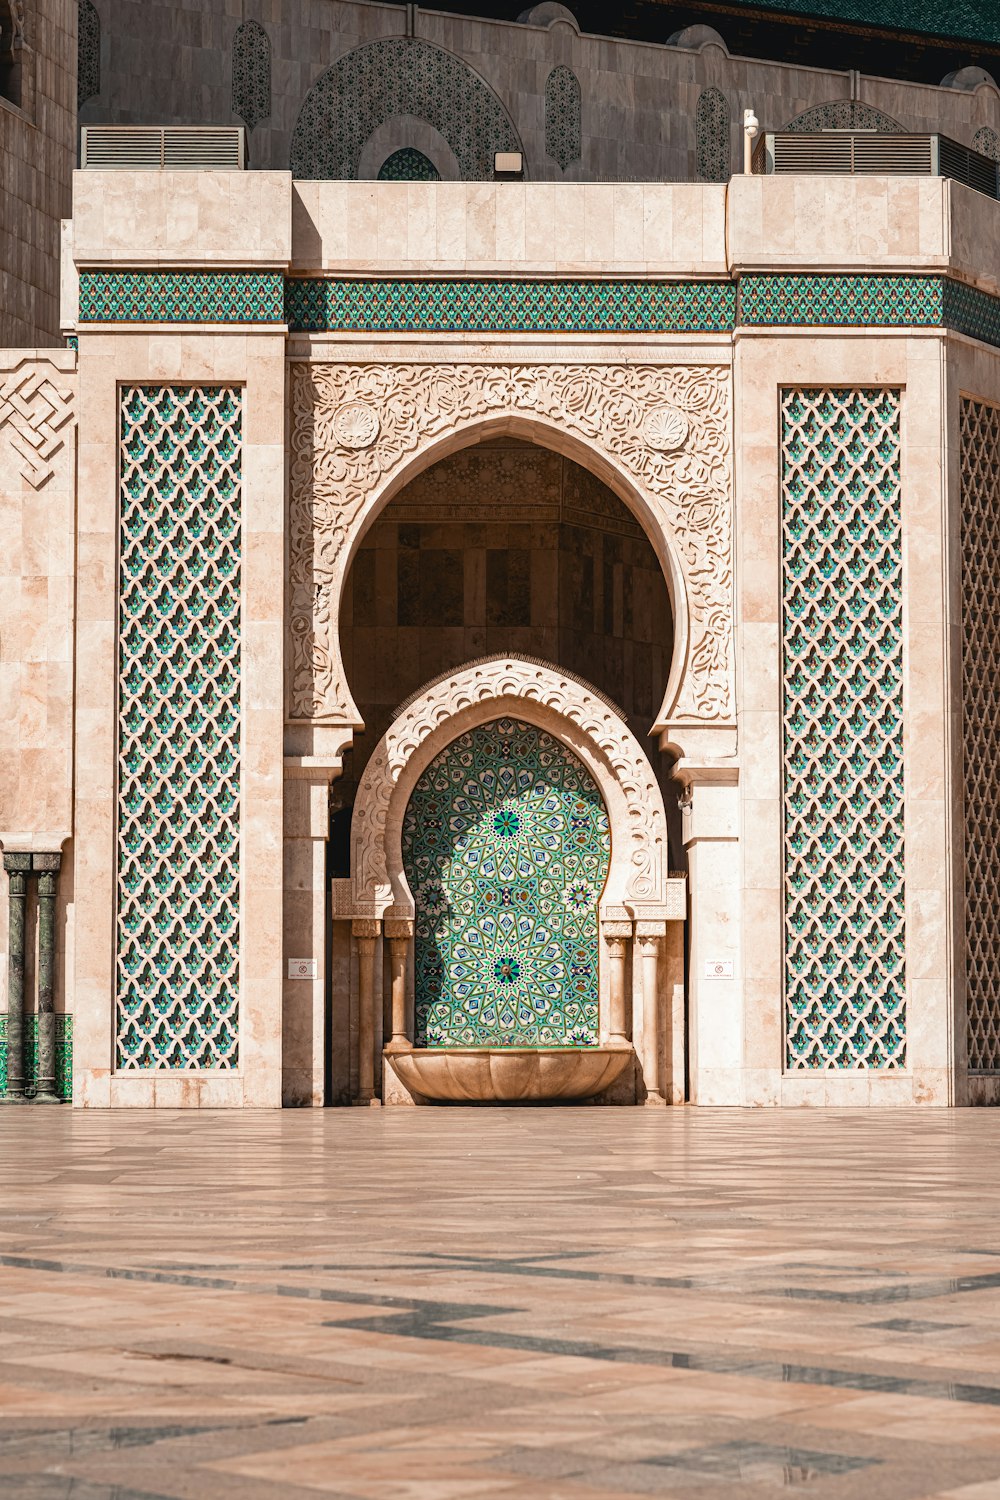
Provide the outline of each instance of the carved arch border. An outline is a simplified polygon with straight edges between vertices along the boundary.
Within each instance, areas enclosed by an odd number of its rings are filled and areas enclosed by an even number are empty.
[[[719,365],[658,365],[345,364],[303,362],[293,364],[289,523],[289,721],[358,728],[362,723],[347,682],[339,642],[339,608],[346,575],[362,538],[380,512],[416,473],[490,432],[526,437],[576,460],[609,485],[640,522],[664,569],[674,615],[675,655],[655,730],[681,724],[734,724],[734,609],[729,368]]]
[[[466,731],[507,714],[547,731],[583,763],[599,788],[607,806],[611,835],[611,863],[601,907],[627,906],[635,917],[652,907],[660,917],[667,897],[668,853],[667,827],[662,795],[650,762],[618,711],[588,683],[551,665],[512,654],[470,664],[433,680],[405,706],[376,747],[362,777],[352,817],[352,902],[354,915],[380,917],[391,907],[394,916],[413,917],[414,905],[402,862],[402,817],[416,782],[437,754]]]

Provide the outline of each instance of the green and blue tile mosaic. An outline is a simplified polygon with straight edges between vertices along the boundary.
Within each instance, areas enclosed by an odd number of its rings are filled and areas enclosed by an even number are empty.
[[[241,690],[241,504],[242,392],[236,387],[137,385],[121,392],[117,862],[118,892],[116,935],[118,1070],[232,1070],[238,1066]]]
[[[899,393],[893,389],[786,389],[781,397],[783,589],[782,650],[785,914],[786,1061],[790,1071],[841,1068],[900,1070],[906,1063],[904,905],[902,614],[902,564]]]
[[[729,282],[551,281],[452,280],[446,281],[404,280],[363,281],[328,278],[291,278],[286,282],[285,317],[293,331],[559,332],[576,330],[594,332],[726,331],[734,327],[736,292]]]
[[[599,946],[598,905],[610,864],[610,826],[601,795],[585,768],[555,739],[533,726],[513,719],[499,719],[462,735],[438,755],[418,781],[404,815],[403,858],[416,909],[415,940],[416,1038],[419,1046],[587,1046],[598,1044]]]
[[[879,275],[746,274],[739,282],[739,319],[742,325],[786,326],[932,326],[944,323],[943,278],[937,276]]]
[[[80,277],[78,322],[83,323],[279,323],[283,322],[283,275],[279,272],[150,272],[82,271]]]
[[[56,1092],[65,1102],[72,1099],[73,1015],[56,1014]],[[34,1089],[38,1074],[38,1015],[25,1016],[25,1046],[26,1082],[29,1090]],[[6,1094],[8,1049],[7,1032],[7,1013],[0,1013],[0,1098]]]

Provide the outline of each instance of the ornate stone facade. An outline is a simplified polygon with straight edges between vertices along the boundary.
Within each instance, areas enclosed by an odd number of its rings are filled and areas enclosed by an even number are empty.
[[[394,365],[296,365],[293,371],[290,506],[291,718],[357,724],[340,657],[337,622],[344,575],[358,540],[385,500],[440,449],[460,446],[478,430],[507,430],[546,437],[596,470],[629,503],[659,552],[671,586],[679,658],[662,707],[663,720],[724,723],[732,720],[732,557],[729,377],[722,367]],[[369,443],[347,445],[338,423],[361,407],[369,411]],[[681,441],[665,448],[664,433],[678,434],[688,424]]]

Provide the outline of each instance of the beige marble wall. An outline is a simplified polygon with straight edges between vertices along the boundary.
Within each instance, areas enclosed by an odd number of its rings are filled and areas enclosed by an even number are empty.
[[[291,252],[290,173],[278,172],[192,171],[74,171],[72,237],[68,250],[77,267],[187,267],[212,268],[287,266]]]
[[[424,183],[297,182],[292,184],[292,267],[295,272],[352,276],[523,275],[725,280],[746,271],[948,273],[993,292],[1000,286],[1000,252],[996,230],[1000,209],[994,201],[950,179],[787,176],[737,176],[727,185],[664,184]]]
[[[280,333],[147,329],[129,333],[82,333],[79,370],[81,444],[79,449],[76,767],[77,890],[74,1102],[85,1106],[277,1106],[281,1096],[282,713],[281,697],[283,606],[284,341]],[[238,1073],[154,1072],[121,1074],[114,1071],[115,802],[111,792],[116,761],[117,435],[120,383],[235,383],[244,389],[242,516],[243,520],[240,1069]]]

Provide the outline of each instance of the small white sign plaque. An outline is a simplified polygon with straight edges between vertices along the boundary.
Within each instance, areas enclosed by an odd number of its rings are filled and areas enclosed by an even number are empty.
[[[728,980],[734,978],[734,964],[732,960],[706,960],[704,966],[704,978],[710,980]]]
[[[318,961],[314,958],[289,958],[287,973],[289,979],[298,980],[315,980],[318,976]]]

